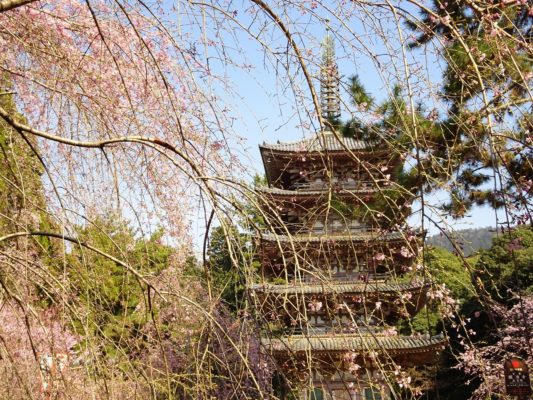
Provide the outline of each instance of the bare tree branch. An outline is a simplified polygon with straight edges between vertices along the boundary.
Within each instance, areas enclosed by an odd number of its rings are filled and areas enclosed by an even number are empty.
[[[11,10],[19,7],[36,1],[37,0],[0,0],[0,13],[3,12]]]

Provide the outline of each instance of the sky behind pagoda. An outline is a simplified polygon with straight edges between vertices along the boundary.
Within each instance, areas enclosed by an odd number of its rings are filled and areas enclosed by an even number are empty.
[[[234,148],[240,159],[249,167],[246,179],[250,180],[254,174],[265,174],[257,145],[263,142],[274,143],[278,141],[285,142],[300,140],[314,134],[318,128],[316,118],[309,114],[312,104],[301,100],[309,96],[301,71],[296,68],[288,72],[284,70],[265,55],[264,49],[246,33],[234,31],[231,35],[221,32],[222,39],[236,43],[234,56],[250,68],[218,68],[216,62],[212,63],[214,72],[223,74],[231,84],[233,94],[224,95],[224,88],[220,88],[220,95],[228,104],[234,115],[234,130],[245,140]],[[397,26],[392,20],[380,20],[380,29],[389,33],[384,36],[373,31],[372,24],[360,21],[330,21],[329,29],[335,40],[337,60],[341,77],[342,120],[351,119],[354,106],[350,106],[346,93],[348,78],[354,74],[358,74],[363,84],[378,102],[387,99],[394,83],[408,79],[402,73],[404,59],[400,40]],[[412,68],[409,80],[412,85],[414,102],[423,104],[426,109],[443,108],[442,100],[435,96],[442,77],[443,64],[437,55],[438,50],[430,45],[426,48],[405,52],[405,59]],[[301,28],[301,34],[296,37],[296,41],[304,55],[311,51],[315,60],[320,50],[320,42],[326,34],[326,25],[311,22],[317,18],[310,18],[305,15],[295,15],[292,24]],[[476,207],[465,218],[455,221],[451,219],[444,220],[426,207],[425,212],[443,227],[448,224],[455,229],[494,226],[496,222],[494,211],[487,207]],[[272,26],[272,40],[268,45],[274,52],[287,46],[286,38]],[[447,199],[447,193],[442,192],[426,197],[427,203],[437,206]],[[345,32],[348,27],[340,25],[347,23],[352,35],[357,36],[358,42],[345,45],[341,32]],[[309,63],[308,68],[314,80],[315,91],[320,92],[317,77],[319,70],[317,64]],[[432,235],[440,231],[427,219],[423,225]],[[410,224],[420,226],[420,213],[410,218]],[[402,40],[407,41],[411,34],[405,29],[401,29]],[[202,222],[196,222],[195,232],[203,232]],[[413,211],[420,209],[420,203],[414,203]],[[292,87],[287,83],[288,77],[294,81]],[[242,10],[236,10],[238,16],[242,16]],[[249,21],[243,15],[244,26]],[[303,95],[295,94],[294,87]]]

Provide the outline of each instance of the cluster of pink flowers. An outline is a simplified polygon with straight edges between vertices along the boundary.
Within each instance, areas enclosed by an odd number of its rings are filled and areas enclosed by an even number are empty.
[[[407,248],[408,247],[402,246],[400,250],[400,255],[405,258],[411,258],[415,255]]]
[[[133,213],[145,223],[160,224],[184,249],[188,247],[190,210],[193,205],[197,177],[206,176],[228,177],[239,170],[239,161],[228,155],[227,134],[222,125],[232,123],[223,110],[217,110],[216,99],[203,94],[193,75],[209,75],[209,68],[197,58],[191,43],[182,44],[170,33],[174,27],[165,27],[138,3],[112,3],[98,0],[87,3],[69,0],[54,2],[34,2],[0,14],[0,61],[4,76],[13,86],[15,101],[31,127],[51,134],[57,139],[40,142],[40,152],[56,185],[68,187],[69,196],[64,195],[59,204],[48,205],[78,211],[101,210],[103,203],[119,196],[127,197]],[[106,153],[64,144],[68,141],[90,143],[118,139],[116,144],[106,147]],[[208,128],[208,120],[215,113],[219,130]],[[141,138],[150,138],[146,146]],[[112,193],[119,186],[122,193]],[[49,198],[57,201],[54,192]]]
[[[12,371],[13,373],[0,374],[0,386],[4,395],[10,392],[13,397],[17,397],[16,392],[21,390],[21,396],[26,391],[38,396],[39,392],[54,393],[59,393],[67,382],[73,379],[69,366],[78,359],[75,349],[81,338],[59,322],[57,311],[52,309],[45,311],[26,309],[21,309],[19,305],[13,302],[3,302],[0,306],[0,319],[2,323],[0,330],[0,336],[2,343],[0,347],[0,364],[3,371]]]
[[[317,300],[312,300],[308,305],[309,310],[313,312],[317,312],[321,310],[323,306],[323,304],[322,302]]]
[[[501,326],[493,332],[491,338],[492,344],[475,343],[462,335],[464,350],[458,357],[459,361],[458,368],[462,369],[473,380],[481,380],[481,384],[474,392],[472,400],[480,400],[495,396],[501,396],[505,394],[503,370],[503,362],[510,357],[522,357],[529,366],[533,366],[533,359],[530,351],[533,346],[533,336],[526,331],[533,325],[533,296],[526,296],[516,300],[516,304],[509,309],[502,305],[492,304],[489,311],[495,320],[501,321]],[[473,317],[479,319],[479,313]],[[471,336],[471,332],[467,334]]]
[[[392,326],[391,327],[387,327],[382,331],[383,335],[388,336],[396,336],[398,335],[398,331],[397,331],[396,327]]]
[[[448,318],[453,319],[457,311],[458,306],[456,301],[451,294],[451,291],[447,288],[445,284],[439,285],[434,285],[430,291],[428,291],[428,298],[439,302],[439,307],[441,315]]]
[[[385,260],[386,256],[382,253],[377,253],[373,258],[378,261],[382,261]]]
[[[346,365],[347,365],[347,369],[351,374],[356,375],[361,368],[362,367],[358,364],[356,362],[358,355],[358,354],[352,351],[353,352],[348,352],[343,355],[343,360]]]

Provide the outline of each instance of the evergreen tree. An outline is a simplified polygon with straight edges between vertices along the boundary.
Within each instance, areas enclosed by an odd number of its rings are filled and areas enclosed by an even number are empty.
[[[358,118],[353,118],[343,124],[342,131],[343,135],[363,140],[385,143],[392,151],[402,157],[413,153],[416,143],[415,137],[419,138],[419,147],[426,147],[431,138],[441,136],[443,127],[437,119],[433,112],[429,112],[419,103],[413,111],[406,100],[404,91],[399,83],[392,88],[391,95],[387,100],[377,103],[361,82],[358,76],[354,75],[350,79],[349,92],[353,106],[362,113],[373,113],[376,121],[372,123],[364,123]],[[448,172],[431,157],[416,160],[416,165],[405,170],[403,164],[393,173],[403,192],[417,193],[420,189],[426,192],[434,190],[443,177],[447,177]]]
[[[28,137],[8,126],[4,121],[0,119],[0,233],[13,233],[19,231],[37,230],[50,226],[50,220],[47,214],[45,198],[41,178],[44,171],[43,166],[39,159],[38,144],[34,137]],[[9,94],[2,94],[0,98],[0,106],[18,115],[18,118],[23,119],[17,112],[13,97]],[[8,93],[10,86],[8,82],[0,78],[0,93],[4,92]]]
[[[141,328],[149,317],[150,307],[148,303],[148,288],[135,274],[108,258],[88,250],[82,246],[74,246],[68,257],[68,264],[65,272],[68,278],[69,292],[80,309],[75,322],[78,330],[90,340],[96,338],[98,342],[104,343],[104,352],[113,355],[119,350],[129,352],[136,346],[135,340],[139,337]],[[80,241],[91,246],[128,264],[138,274],[148,279],[154,278],[169,265],[173,252],[172,248],[160,242],[164,231],[158,230],[148,238],[136,237],[135,232],[118,216],[111,214],[96,219],[85,227],[80,227],[77,236]]]
[[[518,293],[527,294],[533,294],[533,227],[527,226],[520,226],[493,239],[493,243],[490,249],[483,251],[476,266],[477,277],[483,285],[483,289],[487,291],[491,296],[491,298],[505,304],[517,296]]]
[[[239,243],[240,237],[236,229],[226,228],[220,226],[215,228],[211,231],[209,245],[207,253],[208,259],[209,271],[215,291],[220,294],[220,297],[231,310],[235,311],[243,305],[244,297],[244,276],[241,268],[240,261],[242,261],[242,251],[245,250],[243,245]],[[232,246],[231,250],[229,245]]]
[[[446,65],[441,95],[450,104],[438,134],[427,138],[425,144],[443,173],[441,178],[449,178],[452,188],[448,209],[453,215],[462,216],[473,204],[488,204],[494,207],[506,206],[510,208],[516,207],[519,211],[514,216],[517,222],[531,221],[530,202],[533,187],[530,182],[533,175],[533,152],[531,147],[532,109],[530,86],[533,79],[533,63],[531,59],[531,47],[533,35],[533,7],[531,1],[503,2],[496,1],[478,2],[455,0],[443,2],[435,0],[432,8],[422,11],[421,21],[407,23],[409,27],[420,34],[410,47],[421,47],[436,38],[445,45],[441,53]],[[494,173],[502,173],[501,190],[487,189],[486,184]]]
[[[36,232],[40,231],[49,232],[56,230],[56,225],[48,210],[42,179],[44,168],[40,158],[38,142],[35,137],[27,136],[22,132],[17,131],[0,119],[0,237],[12,234]],[[49,303],[54,301],[55,291],[51,282],[46,276],[48,271],[45,266],[43,274],[37,273],[36,266],[43,266],[60,263],[61,244],[43,235],[21,236],[14,239],[0,242],[0,279],[4,289],[8,289],[30,303],[36,300],[44,300]],[[21,120],[25,120],[17,111],[13,97],[10,93],[11,84],[0,76],[0,106],[18,116]]]

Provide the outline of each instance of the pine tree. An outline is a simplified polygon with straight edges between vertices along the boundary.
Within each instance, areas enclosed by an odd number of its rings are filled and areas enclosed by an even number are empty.
[[[428,138],[426,144],[434,160],[441,160],[442,178],[448,177],[451,182],[450,201],[447,208],[453,215],[461,216],[475,204],[487,204],[496,208],[503,206],[517,209],[514,222],[531,222],[531,202],[533,167],[533,154],[531,143],[533,112],[530,89],[533,78],[533,63],[531,59],[531,46],[533,42],[533,6],[531,1],[503,2],[496,1],[476,2],[457,0],[443,2],[435,0],[432,7],[422,12],[421,20],[408,22],[408,26],[420,35],[410,45],[414,48],[423,46],[434,39],[445,45],[440,53],[446,64],[441,94],[448,106],[439,134]],[[496,178],[498,190],[494,190],[494,185],[486,186],[495,174],[502,176]]]

